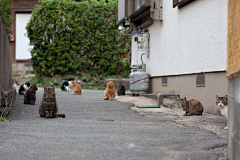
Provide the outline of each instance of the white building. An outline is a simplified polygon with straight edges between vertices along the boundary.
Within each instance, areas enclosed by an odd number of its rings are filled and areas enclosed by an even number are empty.
[[[188,100],[193,99],[197,99],[203,104],[205,112],[219,114],[219,110],[215,107],[216,95],[221,96],[225,96],[228,92],[228,81],[226,77],[227,38],[227,0],[142,0],[118,0],[118,23],[124,23],[125,19],[130,19],[132,31],[132,50],[131,61],[133,66],[142,62],[146,64],[146,70],[150,75],[150,93],[177,93],[184,97],[186,96]],[[142,54],[148,52],[145,50],[141,52],[138,48],[138,42],[135,42],[135,37],[139,37],[137,30],[139,27],[143,31],[147,29],[149,34],[149,55],[145,54],[141,57]]]

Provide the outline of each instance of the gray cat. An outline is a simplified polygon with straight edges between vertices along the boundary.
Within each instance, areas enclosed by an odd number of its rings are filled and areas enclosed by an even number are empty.
[[[56,99],[55,92],[55,88],[53,87],[44,87],[44,92],[42,100],[42,102],[39,107],[39,113],[41,117],[52,118],[56,117],[60,117],[65,118],[65,115],[63,114],[57,114],[58,110]]]

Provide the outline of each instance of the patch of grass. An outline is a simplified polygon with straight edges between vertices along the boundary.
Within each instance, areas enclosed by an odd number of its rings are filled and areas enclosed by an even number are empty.
[[[59,82],[57,86],[57,87],[61,88],[63,82]]]
[[[0,116],[0,121],[4,121],[7,120],[11,121],[10,112],[11,109],[13,104],[12,105],[13,101],[13,98],[15,97],[11,97],[11,101],[10,105],[7,105],[2,112]]]
[[[13,74],[12,77],[20,77],[22,75],[18,74]]]
[[[29,81],[31,82],[29,83],[34,84],[38,84],[39,87],[42,87],[53,86],[54,84],[52,79],[47,77],[35,77]]]

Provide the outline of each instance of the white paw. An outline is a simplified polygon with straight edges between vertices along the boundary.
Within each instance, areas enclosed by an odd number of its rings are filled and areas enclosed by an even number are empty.
[[[228,126],[227,126],[223,128],[225,129],[223,130],[228,130]]]

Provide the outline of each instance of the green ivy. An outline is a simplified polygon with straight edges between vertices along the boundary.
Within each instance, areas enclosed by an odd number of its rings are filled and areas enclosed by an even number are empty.
[[[8,34],[11,33],[11,25],[13,22],[11,15],[11,11],[10,4],[11,4],[13,0],[0,0],[0,16],[4,25],[5,29]]]
[[[71,0],[43,0],[41,5],[36,5],[31,18],[26,28],[30,43],[34,47],[31,51],[32,58],[31,63],[38,76],[43,76],[52,77],[58,74],[63,75],[68,73],[78,75],[82,72],[90,74],[94,76],[103,75],[116,75],[121,74],[125,76],[128,76],[130,69],[130,64],[123,60],[125,54],[130,51],[130,36],[124,33],[128,33],[128,28],[123,29],[120,33],[117,26],[117,0],[112,0],[107,3],[104,0],[99,2],[95,0],[78,2]]]

